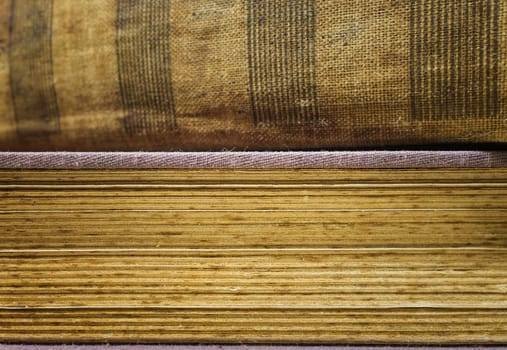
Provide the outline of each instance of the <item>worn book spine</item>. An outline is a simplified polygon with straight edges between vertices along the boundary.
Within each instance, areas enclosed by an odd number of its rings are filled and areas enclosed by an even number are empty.
[[[0,150],[135,150],[308,149],[354,147],[402,146],[453,143],[507,143],[507,3],[503,0],[450,1],[438,0],[365,1],[345,0],[233,0],[229,1],[191,0],[0,0]]]

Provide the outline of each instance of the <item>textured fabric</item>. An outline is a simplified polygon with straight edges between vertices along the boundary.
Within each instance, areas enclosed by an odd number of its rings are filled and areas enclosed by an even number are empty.
[[[180,152],[157,152],[153,153],[133,152],[105,152],[89,153],[53,152],[34,153],[0,152],[0,168],[43,168],[47,169],[68,168],[82,169],[127,168],[248,168],[252,169],[267,168],[367,168],[371,169],[380,168],[462,168],[467,167],[474,168],[507,167],[507,152],[476,152],[472,151],[458,152],[438,152],[414,151],[406,152],[374,151],[370,152],[215,152],[196,152],[192,153]]]
[[[400,350],[404,349],[423,350],[493,350],[505,350],[507,347],[501,346],[475,346],[447,347],[415,346],[406,347],[400,346],[284,346],[242,345],[238,346],[228,345],[108,345],[106,346],[94,345],[5,345],[0,344],[0,350],[94,350]]]
[[[458,143],[507,143],[507,2],[503,0],[390,0],[368,1],[346,0],[98,0],[0,0],[0,150],[118,151],[122,150],[205,151],[226,149],[249,150],[327,149]]]

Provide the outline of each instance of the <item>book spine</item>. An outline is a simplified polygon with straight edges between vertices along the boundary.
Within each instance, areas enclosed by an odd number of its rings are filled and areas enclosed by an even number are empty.
[[[451,143],[506,143],[507,139],[505,116],[507,49],[507,9],[502,0],[455,1],[429,0],[360,2],[349,0],[265,0],[200,1],[158,0],[90,0],[83,3],[72,0],[3,0],[0,6],[0,150],[72,150],[76,151],[145,150],[246,150],[405,146]]]

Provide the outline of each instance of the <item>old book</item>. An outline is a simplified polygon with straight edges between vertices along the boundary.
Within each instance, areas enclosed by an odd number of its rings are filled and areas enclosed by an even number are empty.
[[[229,0],[115,0],[0,0],[0,150],[137,150],[306,149],[489,143],[507,143],[507,5],[504,0],[448,1],[433,0],[369,1],[343,0]]]
[[[29,343],[59,342],[68,344],[118,342],[151,343],[301,343],[478,344],[505,344],[507,340],[507,214],[507,169],[362,170],[159,170],[0,170],[0,342]]]

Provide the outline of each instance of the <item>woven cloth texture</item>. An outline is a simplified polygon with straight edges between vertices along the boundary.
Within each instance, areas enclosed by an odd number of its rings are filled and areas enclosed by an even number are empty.
[[[134,169],[163,168],[239,168],[250,169],[283,168],[307,168],[340,169],[353,168],[357,169],[426,168],[484,168],[507,167],[507,152],[457,151],[453,152],[425,151],[368,151],[366,152],[90,152],[0,152],[0,168],[14,169],[107,169],[130,168]]]
[[[507,346],[460,346],[462,347],[436,346],[412,346],[408,347],[398,346],[296,346],[284,346],[274,345],[270,346],[256,345],[242,345],[238,346],[226,345],[109,345],[105,346],[95,345],[4,345],[0,344],[0,350],[401,350],[405,349],[410,350],[486,350],[506,350]]]
[[[0,0],[0,150],[21,151],[61,150],[72,151],[213,151],[225,149],[246,150],[299,150],[447,144],[507,143],[507,4],[506,0],[388,0],[368,1],[346,0],[235,0]]]

